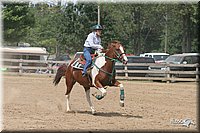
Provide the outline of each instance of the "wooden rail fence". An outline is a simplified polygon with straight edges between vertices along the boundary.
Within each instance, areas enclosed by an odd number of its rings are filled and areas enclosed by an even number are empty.
[[[166,64],[146,63],[127,63],[129,64],[125,65],[123,70],[116,70],[117,78],[116,76],[117,79],[134,80],[160,80],[165,81],[169,83],[171,81],[192,81],[196,82],[199,81],[199,64]],[[39,74],[46,75],[50,75],[52,76],[56,74],[58,66],[54,64],[63,64],[63,63],[67,64],[70,62],[62,61],[48,61],[32,60],[12,59],[2,59],[3,63],[2,70],[4,74],[9,74],[13,73],[19,75],[34,75]],[[129,68],[131,66],[135,67],[140,66],[147,66],[145,67],[152,66],[162,66],[166,69],[164,70],[128,70],[128,66]],[[193,71],[171,71],[170,68],[173,67],[186,67],[195,68],[195,70]],[[180,78],[173,75],[183,75],[185,74],[194,76],[194,78],[190,78],[188,77],[184,78]],[[130,76],[130,75],[136,73],[141,73],[146,75],[143,77],[134,76]],[[119,72],[124,74],[124,76],[118,76]],[[163,76],[150,76],[155,74],[160,75],[165,75]]]
[[[148,63],[127,63],[129,64],[125,65],[124,70],[116,70],[116,73],[124,73],[125,76],[123,77],[118,77],[118,79],[130,79],[147,80],[160,80],[165,81],[169,83],[171,81],[193,81],[198,82],[199,80],[199,64],[166,64]],[[163,66],[161,67],[166,69],[164,70],[149,69],[147,70],[128,70],[128,66],[129,68],[130,66],[134,67],[139,66],[144,66],[148,67],[149,66],[153,67],[158,66]],[[182,68],[180,67],[191,68],[195,68],[194,71],[177,71],[171,70],[172,66],[174,69],[175,67]],[[135,73],[140,73],[145,74],[145,77],[140,77],[128,76]],[[190,75],[187,77],[182,78],[176,76],[181,76],[183,75]],[[157,76],[152,76],[155,75]]]

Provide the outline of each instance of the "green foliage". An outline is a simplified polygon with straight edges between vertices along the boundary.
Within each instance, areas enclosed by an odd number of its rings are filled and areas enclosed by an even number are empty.
[[[4,8],[3,11],[3,17],[4,39],[5,41],[13,43],[14,42],[19,42],[24,40],[24,38],[30,29],[34,24],[35,21],[34,18],[33,14],[30,12],[29,13],[29,8],[27,3],[3,3]]]
[[[109,41],[116,40],[120,40],[125,47],[127,53],[132,53],[137,55],[143,52],[162,52],[166,51],[171,54],[179,53],[187,51],[190,52],[197,52],[197,25],[198,19],[197,4],[146,4],[124,3],[100,3],[101,18],[100,19],[104,29],[102,33],[102,44],[105,49]],[[46,4],[38,4],[35,8],[29,7],[26,3],[20,4],[14,3],[12,4],[4,4],[5,8],[3,9],[4,33],[4,41],[12,43],[22,41],[28,42],[33,46],[39,46],[46,47],[49,52],[53,54],[57,52],[58,54],[65,53],[67,49],[71,53],[83,50],[83,45],[92,25],[97,24],[97,17],[98,13],[97,8],[97,3],[79,3],[75,5],[69,2],[67,7],[56,6],[50,7]]]

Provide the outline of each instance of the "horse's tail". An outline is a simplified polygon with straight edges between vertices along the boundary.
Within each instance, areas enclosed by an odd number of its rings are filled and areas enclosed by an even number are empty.
[[[65,75],[65,73],[67,69],[67,65],[66,64],[62,64],[58,69],[55,77],[53,82],[55,86],[59,83],[63,75],[64,77]]]

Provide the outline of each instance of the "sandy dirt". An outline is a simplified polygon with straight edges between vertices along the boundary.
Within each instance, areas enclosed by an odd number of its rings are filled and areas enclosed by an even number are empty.
[[[65,79],[63,78],[56,88],[52,83],[54,77],[28,76],[4,76],[3,77],[4,99],[3,108],[3,129],[6,131],[30,130],[49,131],[124,131],[169,131],[173,130],[178,131],[182,130],[187,131],[198,131],[197,122],[198,122],[197,113],[198,97],[197,93],[198,87],[195,82],[164,83],[145,81],[120,81],[123,83],[125,90],[125,107],[120,107],[119,102],[119,88],[115,87],[107,87],[107,94],[105,98],[99,101],[91,96],[92,101],[97,112],[97,115],[92,115],[85,96],[85,92],[82,86],[76,83],[71,93],[70,102],[71,108],[74,112],[66,113],[65,84]],[[188,127],[181,125],[182,121],[187,118],[191,119],[194,124],[192,124]],[[91,88],[91,93],[98,92],[95,88]]]

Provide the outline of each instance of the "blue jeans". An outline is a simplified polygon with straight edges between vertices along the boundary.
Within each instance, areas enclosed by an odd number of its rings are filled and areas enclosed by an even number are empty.
[[[90,54],[93,53],[94,50],[93,49],[88,47],[84,47],[83,53],[86,60],[86,64],[84,65],[83,72],[85,75],[87,73],[87,69],[92,63],[92,59]]]

